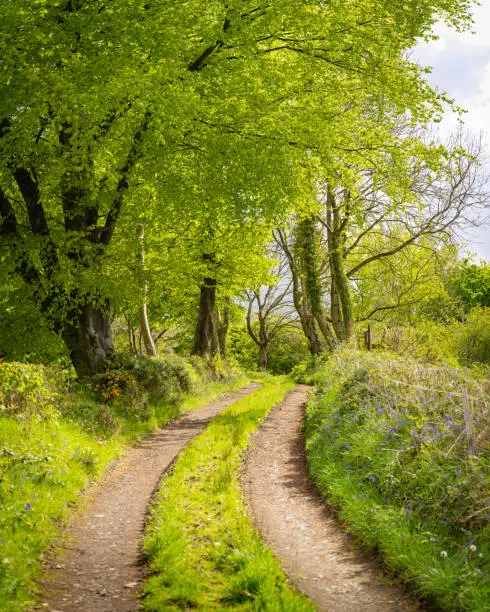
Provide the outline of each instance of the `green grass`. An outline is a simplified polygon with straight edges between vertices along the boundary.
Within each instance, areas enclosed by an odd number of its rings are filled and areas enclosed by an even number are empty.
[[[388,567],[405,580],[417,594],[428,599],[445,611],[462,610],[481,612],[490,610],[490,534],[489,513],[490,472],[488,399],[488,381],[474,376],[469,371],[424,365],[412,360],[396,358],[392,355],[370,355],[347,351],[338,353],[319,374],[320,385],[318,397],[308,408],[306,430],[308,460],[314,479],[329,503],[337,507],[340,517],[361,542],[378,552]]]
[[[178,413],[197,408],[219,396],[223,392],[243,386],[247,379],[241,377],[228,382],[213,383],[201,388],[197,395],[187,396],[177,405],[160,405],[155,407],[150,418],[142,421],[125,414],[124,409],[116,405],[110,408],[98,405],[80,390],[61,398],[61,414],[51,410],[38,419],[34,415],[0,416],[0,610],[13,612],[29,609],[35,604],[43,556],[59,535],[63,522],[67,520],[75,507],[84,503],[81,493],[91,481],[99,479],[107,465],[116,458],[135,440],[167,422]],[[114,418],[117,426],[115,432],[104,436],[104,424],[114,426]]]
[[[176,610],[192,608],[206,610],[219,608],[231,610],[308,611],[315,609],[309,602],[290,588],[275,558],[254,529],[243,502],[239,479],[241,456],[248,443],[250,434],[255,431],[270,409],[279,402],[294,385],[283,379],[265,380],[263,388],[227,408],[182,453],[173,470],[164,480],[153,509],[144,544],[144,550],[148,558],[151,574],[144,587],[143,609],[148,610]]]

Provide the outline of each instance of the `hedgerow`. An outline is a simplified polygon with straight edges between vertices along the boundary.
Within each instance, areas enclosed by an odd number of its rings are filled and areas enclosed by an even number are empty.
[[[370,354],[345,350],[337,352],[317,375],[320,382],[318,397],[309,407],[306,427],[308,460],[317,484],[352,530],[366,545],[379,551],[388,565],[408,581],[420,595],[433,599],[445,610],[488,610],[490,561],[490,458],[489,453],[490,433],[488,408],[490,397],[490,383],[488,378],[469,370],[432,366],[388,354]]]

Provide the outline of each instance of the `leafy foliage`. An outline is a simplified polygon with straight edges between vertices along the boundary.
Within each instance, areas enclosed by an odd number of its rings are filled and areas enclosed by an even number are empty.
[[[468,316],[464,324],[460,326],[459,332],[456,337],[456,349],[461,360],[464,364],[480,363],[490,365],[490,308],[475,308]]]
[[[251,1],[163,3],[148,5],[128,0],[101,7],[95,2],[40,0],[34,12],[29,5],[19,0],[2,4],[0,131],[0,233],[3,263],[22,278],[42,317],[60,334],[80,375],[104,369],[113,352],[109,316],[111,305],[129,310],[134,304],[133,282],[141,287],[141,272],[134,264],[138,246],[136,225],[154,228],[148,239],[148,266],[158,277],[163,269],[167,277],[158,284],[156,293],[179,291],[194,303],[203,277],[216,278],[225,296],[245,287],[244,275],[254,281],[264,235],[291,212],[315,209],[311,188],[318,176],[354,186],[365,161],[386,171],[392,193],[405,194],[412,155],[436,169],[444,155],[442,149],[393,135],[392,117],[406,115],[423,125],[438,119],[448,99],[428,86],[423,69],[407,59],[406,53],[420,38],[429,39],[431,27],[440,17],[459,29],[469,26],[470,0],[408,0],[404,3],[336,0],[328,4],[282,0],[259,7]],[[88,343],[89,330],[96,328],[95,337]]]
[[[44,366],[12,362],[0,362],[0,413],[4,416],[14,416],[21,419],[30,418],[38,420],[55,414],[58,401],[58,394],[59,382],[54,374],[50,374]]]
[[[490,265],[483,261],[479,265],[467,259],[463,259],[446,281],[448,285],[449,290],[456,299],[462,303],[465,313],[477,306],[486,307],[490,307]]]

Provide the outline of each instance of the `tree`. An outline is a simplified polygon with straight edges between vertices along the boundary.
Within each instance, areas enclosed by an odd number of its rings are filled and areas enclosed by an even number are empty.
[[[451,295],[462,303],[465,314],[469,312],[474,308],[478,306],[485,308],[490,308],[490,264],[483,261],[478,264],[470,259],[465,258],[456,265],[446,280],[446,284]]]
[[[378,293],[377,304],[364,312],[357,312],[361,319],[367,320],[379,312],[407,307],[420,300],[414,297],[414,291],[426,276],[427,269],[460,228],[475,222],[478,212],[488,203],[487,178],[480,167],[481,141],[471,140],[460,132],[451,138],[445,148],[439,150],[431,143],[427,146],[419,136],[410,140],[402,133],[403,139],[398,150],[408,146],[412,153],[408,158],[409,164],[399,168],[390,163],[385,171],[376,166],[361,169],[356,183],[351,183],[348,188],[325,185],[322,190],[322,208],[317,217],[325,233],[324,246],[330,285],[330,316],[338,341],[352,338],[354,326],[353,290],[365,286],[367,278],[389,276],[405,279],[394,292]],[[432,157],[433,151],[437,155],[442,152],[442,161]],[[403,262],[403,252],[410,263]],[[391,293],[393,300],[387,299]]]
[[[283,260],[273,272],[278,282],[246,292],[248,303],[246,317],[247,331],[259,350],[258,364],[260,369],[267,371],[269,364],[269,349],[271,342],[289,329],[296,328],[296,320],[292,306],[288,301],[293,280],[286,277],[287,262]],[[254,325],[254,317],[257,321],[258,330]]]
[[[314,313],[305,276],[301,274],[301,262],[295,255],[295,253],[286,233],[282,229],[275,230],[276,241],[287,259],[292,280],[292,287],[293,303],[299,318],[303,332],[308,342],[309,350],[312,355],[317,355],[321,353],[322,349],[315,321]]]
[[[106,262],[114,236],[124,223],[135,224],[123,213],[136,196],[140,183],[151,196],[154,219],[179,211],[185,216],[197,184],[206,195],[197,203],[200,210],[214,205],[225,211],[240,201],[241,219],[246,220],[252,208],[266,220],[281,214],[293,201],[281,185],[292,173],[290,185],[311,151],[337,152],[336,167],[345,167],[358,138],[355,127],[364,122],[366,133],[381,128],[364,120],[366,101],[385,96],[400,112],[411,111],[414,120],[427,121],[440,111],[443,98],[426,87],[421,70],[402,55],[420,37],[429,37],[432,23],[441,16],[457,27],[463,27],[470,3],[445,0],[395,2],[333,2],[328,4],[284,0],[262,5],[247,1],[166,3],[122,0],[116,3],[42,0],[33,4],[16,0],[2,4],[0,131],[0,236],[3,246],[12,249],[16,270],[26,283],[41,313],[62,337],[80,376],[105,368],[114,351],[111,330],[111,294],[106,289]],[[251,165],[257,174],[269,179],[259,198],[238,197],[237,185],[248,182],[247,194],[255,191],[249,180]],[[212,196],[217,179],[228,173],[235,198],[218,201]],[[207,179],[200,186],[195,162],[199,158]]]

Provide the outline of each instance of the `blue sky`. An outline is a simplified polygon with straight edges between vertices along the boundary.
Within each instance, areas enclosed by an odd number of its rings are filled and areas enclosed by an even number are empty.
[[[415,50],[413,58],[424,66],[432,66],[432,72],[428,79],[433,85],[446,92],[455,100],[456,104],[468,110],[464,118],[465,126],[477,135],[482,131],[487,155],[486,170],[490,175],[490,1],[482,0],[482,6],[475,7],[473,32],[458,33],[442,24],[437,26],[434,33],[439,36],[439,40],[426,44],[419,45]],[[467,232],[466,237],[469,250],[490,261],[490,219],[481,227]],[[441,132],[447,132],[457,127],[457,118],[449,113],[442,125]],[[490,218],[490,202],[488,215]]]

